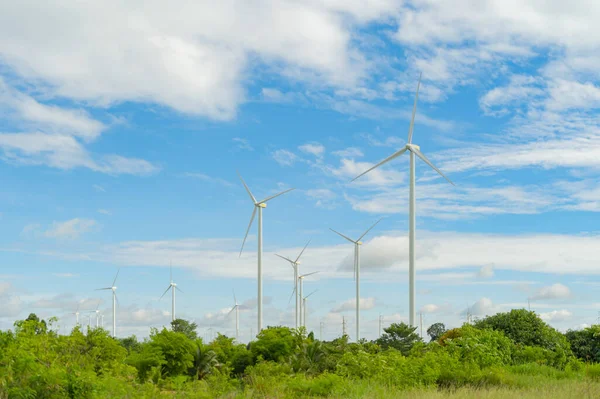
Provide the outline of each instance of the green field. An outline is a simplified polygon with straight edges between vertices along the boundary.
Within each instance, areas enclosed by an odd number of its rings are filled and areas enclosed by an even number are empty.
[[[34,315],[23,321],[17,321],[13,330],[0,333],[0,398],[308,398],[312,397],[341,398],[600,398],[600,326],[562,333],[547,325],[534,312],[515,310],[502,313],[448,331],[438,323],[428,330],[429,338],[426,343],[415,333],[415,329],[402,323],[389,326],[378,340],[350,343],[347,336],[330,341],[319,341],[310,333],[285,327],[267,327],[248,345],[222,335],[207,344],[197,337],[195,324],[176,319],[170,329],[152,329],[149,338],[140,341],[135,337],[114,339],[103,329],[73,329],[69,335],[59,335],[52,329],[57,320],[40,320]]]

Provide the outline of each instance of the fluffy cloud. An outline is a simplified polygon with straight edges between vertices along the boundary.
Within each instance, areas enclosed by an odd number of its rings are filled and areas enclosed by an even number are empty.
[[[356,310],[356,297],[351,299],[347,300],[342,303],[331,310],[332,313],[339,313],[347,311]],[[375,307],[375,298],[371,297],[367,298],[360,298],[360,310],[367,310],[371,309]]]
[[[482,278],[490,278],[494,276],[494,268],[492,264],[488,265],[485,265],[481,267],[477,274],[477,277]]]
[[[298,156],[290,151],[283,149],[278,149],[272,153],[273,158],[279,165],[284,166],[291,166],[299,159]]]
[[[96,221],[89,219],[75,218],[62,222],[53,222],[52,226],[43,234],[47,237],[61,239],[75,239],[92,230],[96,225]]]
[[[564,310],[556,310],[549,312],[544,312],[539,315],[542,320],[549,322],[559,322],[569,320],[572,316],[572,312],[562,309]]]
[[[540,288],[530,299],[532,300],[549,299],[563,299],[571,297],[571,292],[569,288],[562,284],[558,283],[550,286]]]
[[[320,157],[324,154],[325,148],[322,144],[315,142],[313,143],[307,143],[298,147],[301,151],[315,156],[316,157]]]

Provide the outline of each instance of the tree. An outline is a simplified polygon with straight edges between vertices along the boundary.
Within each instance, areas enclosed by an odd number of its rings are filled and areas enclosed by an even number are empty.
[[[171,322],[172,331],[182,333],[186,335],[190,340],[194,340],[198,339],[196,330],[198,325],[194,322],[190,322],[186,320],[182,319],[176,319]]]
[[[442,323],[434,323],[427,329],[427,333],[430,337],[430,342],[437,341],[446,331],[445,325]]]
[[[150,345],[159,348],[164,360],[162,367],[162,375],[170,376],[174,376],[187,374],[190,369],[194,366],[194,356],[196,349],[194,342],[189,339],[185,334],[178,332],[170,331],[164,328],[160,332],[156,329],[152,329],[150,336]]]
[[[415,343],[419,342],[422,340],[416,332],[417,327],[411,327],[404,323],[393,323],[388,327],[383,329],[385,333],[375,342],[378,344],[384,349],[393,348],[399,350],[402,354],[406,356]]]
[[[250,350],[255,360],[260,356],[265,360],[282,361],[289,359],[290,357],[298,347],[300,342],[299,341],[301,338],[293,333],[291,329],[286,327],[268,327],[259,333],[256,340],[250,343]]]
[[[212,372],[213,368],[218,367],[219,362],[215,353],[208,345],[204,345],[201,339],[197,339],[194,344],[195,346],[193,374],[200,380]]]
[[[591,362],[600,362],[600,325],[594,325],[581,330],[570,330],[566,332],[565,336],[568,341],[573,352],[576,357],[584,361]]]
[[[569,343],[564,335],[544,322],[536,313],[525,309],[514,309],[509,312],[501,313],[476,321],[473,326],[482,330],[487,328],[503,332],[509,338],[519,346],[523,346],[540,347],[552,352],[551,365],[561,367],[565,365],[569,357],[573,354],[570,348]]]

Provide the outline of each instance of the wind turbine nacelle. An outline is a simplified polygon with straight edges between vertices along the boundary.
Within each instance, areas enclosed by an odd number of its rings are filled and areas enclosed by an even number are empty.
[[[267,206],[267,204],[265,203],[260,203],[256,206],[263,208],[266,208]]]
[[[362,245],[363,244],[362,241],[357,241],[356,244],[358,245]]]
[[[297,265],[300,265],[301,263],[302,262],[298,261],[294,263]]]
[[[420,146],[413,144],[407,144],[406,146],[409,150],[413,148],[420,151]]]

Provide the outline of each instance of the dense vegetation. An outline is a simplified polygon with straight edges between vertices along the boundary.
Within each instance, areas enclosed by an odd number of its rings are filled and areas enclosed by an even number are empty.
[[[600,352],[600,325],[563,334],[544,323],[535,313],[524,310],[513,310],[447,331],[442,323],[435,323],[427,330],[431,342],[423,342],[414,329],[402,323],[390,325],[378,340],[371,342],[349,343],[346,336],[327,342],[319,341],[302,329],[296,330],[283,327],[270,327],[264,330],[248,345],[236,343],[234,339],[221,335],[208,344],[196,335],[196,324],[179,319],[172,323],[171,329],[152,329],[149,337],[141,342],[134,337],[114,339],[103,329],[73,329],[70,335],[58,335],[53,329],[57,319],[39,320],[33,313],[27,320],[17,321],[12,331],[0,332],[0,398],[150,398],[179,397],[183,398],[318,397],[402,397],[409,394],[413,397],[447,397],[468,397],[469,392],[485,390],[487,397],[518,397],[524,395],[555,397],[600,397]]]

